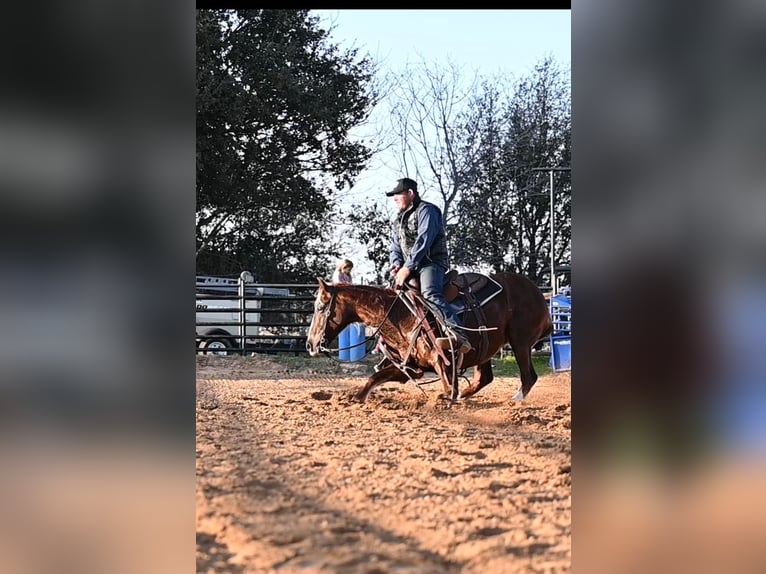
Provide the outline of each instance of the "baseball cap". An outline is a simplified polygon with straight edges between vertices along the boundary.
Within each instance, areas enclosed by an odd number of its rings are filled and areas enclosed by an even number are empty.
[[[397,194],[404,193],[409,189],[411,189],[417,193],[417,183],[413,180],[409,178],[403,178],[398,180],[397,184],[392,191],[386,192],[386,196],[392,196]]]

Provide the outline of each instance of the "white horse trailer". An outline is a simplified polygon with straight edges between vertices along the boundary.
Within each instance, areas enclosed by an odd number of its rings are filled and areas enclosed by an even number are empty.
[[[227,355],[234,349],[253,342],[255,337],[261,334],[261,327],[255,323],[260,323],[261,296],[288,296],[289,289],[252,286],[237,279],[205,276],[197,276],[196,285],[196,331],[197,347],[209,354]],[[244,299],[244,310],[241,304]]]

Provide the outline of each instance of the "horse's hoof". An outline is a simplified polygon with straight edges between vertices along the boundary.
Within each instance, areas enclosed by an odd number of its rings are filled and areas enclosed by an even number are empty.
[[[437,396],[437,400],[441,401],[451,408],[452,406],[458,402],[457,400],[453,400],[450,394],[441,393]]]
[[[512,397],[512,400],[517,401],[523,401],[524,399],[524,395],[521,389]]]

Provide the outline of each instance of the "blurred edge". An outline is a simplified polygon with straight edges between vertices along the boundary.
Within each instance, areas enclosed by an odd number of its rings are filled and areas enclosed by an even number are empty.
[[[748,572],[766,561],[759,535],[763,531],[764,375],[765,276],[764,271],[764,128],[762,50],[766,12],[757,2],[665,4],[653,1],[634,4],[585,0],[573,6],[574,252],[578,314],[574,353],[574,568],[585,572]],[[193,236],[187,227],[193,212],[193,11],[184,5],[78,3],[8,8],[2,23],[4,81],[0,90],[0,215],[4,236],[0,276],[2,445],[4,454],[0,561],[3,571],[40,572],[70,569],[102,571],[105,564],[143,572],[189,571],[191,564],[193,363],[185,356],[191,318],[179,293],[191,287]],[[94,561],[88,540],[99,532],[104,554]]]
[[[73,2],[6,6],[0,28],[3,81],[0,86],[0,310],[0,448],[5,456],[0,478],[0,569],[5,572],[190,572],[193,566],[194,367],[188,352],[192,317],[184,292],[192,299],[194,184],[194,10],[185,3]]]
[[[765,525],[763,483],[766,446],[766,268],[765,182],[766,158],[763,53],[766,12],[762,3],[739,0],[732,3],[684,2],[671,6],[657,1],[636,3],[583,0],[573,6],[573,203],[574,287],[578,303],[573,355],[573,568],[582,572],[749,572],[762,570],[766,551],[758,539]]]

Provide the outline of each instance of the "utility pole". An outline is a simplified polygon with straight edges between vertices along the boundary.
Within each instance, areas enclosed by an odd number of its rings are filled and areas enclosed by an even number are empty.
[[[555,171],[571,171],[571,167],[546,167],[542,168],[532,168],[532,171],[549,171],[550,213],[550,272],[552,295],[556,295],[557,289],[555,271],[555,258],[554,254],[555,240],[555,223],[554,200],[554,195],[553,176]]]

